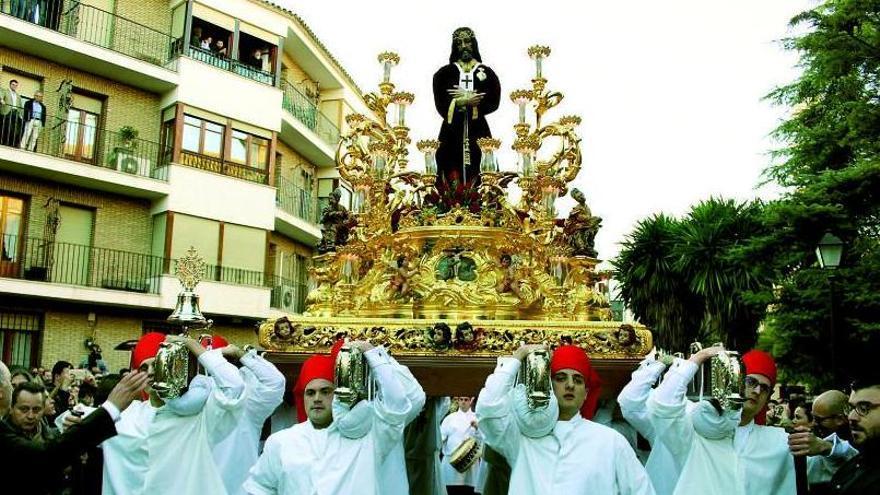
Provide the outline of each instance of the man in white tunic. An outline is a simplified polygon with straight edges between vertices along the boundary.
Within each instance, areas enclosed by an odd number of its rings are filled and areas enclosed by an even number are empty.
[[[653,353],[641,362],[637,369],[633,371],[631,380],[621,391],[617,398],[623,417],[652,445],[645,467],[657,495],[671,495],[677,482],[683,463],[677,462],[663,442],[661,436],[657,434],[652,423],[648,409],[648,400],[655,390],[653,387],[667,367],[667,362],[654,359]],[[686,407],[692,408],[695,404],[687,400]]]
[[[797,493],[793,459],[788,448],[788,436],[782,428],[763,426],[763,420],[767,403],[776,380],[776,367],[771,355],[754,349],[743,356],[746,374],[746,400],[741,409],[723,411],[721,415],[709,401],[701,401],[689,415],[686,411],[685,398],[687,387],[702,363],[723,350],[718,347],[702,349],[688,360],[675,363],[667,373],[663,381],[649,400],[654,425],[672,454],[684,464],[674,494],[681,495],[698,493],[709,495],[792,495]]]
[[[219,350],[206,351],[197,341],[190,338],[152,332],[142,336],[132,354],[132,369],[146,370],[152,379],[155,357],[162,341],[181,342],[212,377],[213,383],[201,374],[192,380],[188,392],[181,397],[165,403],[152,388],[148,388],[149,399],[135,403],[123,412],[117,427],[118,436],[103,442],[104,464],[103,495],[177,494],[209,493],[213,495],[223,495],[227,493],[212,455],[212,446],[229,434],[238,421],[245,394],[245,385],[236,368],[225,359]]]
[[[409,492],[409,484],[403,435],[401,440],[395,445],[382,464],[383,473],[380,477],[381,489],[380,493],[393,494],[397,493],[404,494]],[[406,396],[412,405],[405,422],[406,427],[418,417],[425,405],[426,396],[424,391],[416,379],[408,368],[399,364],[394,358],[389,356],[397,376],[404,388]]]
[[[646,495],[655,493],[645,471],[627,442],[618,432],[589,420],[595,412],[599,391],[599,380],[585,352],[577,346],[562,345],[553,354],[550,367],[553,392],[546,408],[530,408],[527,402],[523,384],[513,386],[522,361],[536,346],[523,346],[511,357],[499,358],[495,371],[489,377],[478,399],[476,411],[481,431],[487,443],[507,459],[512,469],[509,492],[513,495],[639,494]]]
[[[479,440],[480,435],[477,426],[476,414],[471,408],[473,401],[473,397],[456,397],[455,400],[459,408],[445,417],[441,424],[441,438],[443,458],[441,473],[443,484],[447,487],[447,491],[450,495],[459,494],[472,494],[477,484],[477,474],[479,470],[480,460],[476,461],[468,470],[462,473],[457,470],[450,464],[451,456],[456,449],[460,445],[467,439],[472,437]]]
[[[385,349],[365,342],[352,342],[363,351],[373,377],[379,388],[378,396],[370,400],[362,400],[351,408],[334,397],[333,373],[335,360],[329,356],[313,356],[304,363],[295,390],[296,398],[308,420],[270,436],[260,457],[244,486],[247,493],[255,495],[326,495],[347,494],[370,495],[382,493],[379,478],[382,473],[381,466],[391,449],[401,441],[404,425],[412,407],[393,363]]]
[[[253,350],[245,352],[236,346],[227,344],[221,337],[215,335],[212,348],[223,348],[223,353],[242,365],[238,370],[245,384],[246,396],[243,408],[244,414],[232,432],[213,448],[215,460],[229,495],[246,495],[242,485],[248,477],[249,470],[256,463],[259,456],[259,442],[263,424],[283,400],[286,380],[282,373],[271,363]]]

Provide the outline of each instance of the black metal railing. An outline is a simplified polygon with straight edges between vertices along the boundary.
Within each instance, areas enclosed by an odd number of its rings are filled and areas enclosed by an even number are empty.
[[[266,276],[262,271],[258,271],[224,266],[211,265],[207,265],[204,273],[203,280],[259,287],[269,286],[266,283]]]
[[[43,26],[88,43],[103,47],[158,66],[176,70],[176,54],[172,37],[168,34],[115,14],[81,2],[57,0],[2,0],[3,13]]]
[[[185,150],[181,150],[180,155],[180,164],[191,167],[213,172],[248,181],[263,184],[268,184],[268,172],[265,170],[231,162],[223,160],[223,159]]]
[[[4,235],[0,240],[0,276],[30,280],[156,294],[159,289],[159,277],[163,274],[164,259],[151,255],[54,241],[24,236]]]
[[[155,142],[133,137],[129,134],[111,131],[83,123],[55,117],[46,117],[45,123],[35,120],[24,122],[24,112],[22,108],[17,108],[4,118],[0,117],[0,146],[17,148],[36,153],[75,161],[130,174],[162,180],[167,180],[167,168],[162,160],[160,145]]]
[[[222,55],[211,50],[192,45],[189,45],[189,56],[191,58],[223,70],[232,72],[257,82],[273,86],[275,81],[275,74],[270,72],[263,71],[244,62]]]
[[[5,235],[0,238],[0,277],[24,279],[29,280],[155,294],[159,291],[158,277],[173,272],[175,261],[152,255],[48,240],[27,236]],[[274,287],[275,281],[261,271],[214,265],[206,265],[201,280],[259,287]]]
[[[282,102],[283,108],[314,132],[324,141],[334,148],[339,143],[340,133],[338,128],[331,119],[324,115],[319,109],[315,101],[305,95],[303,91],[288,81],[284,81],[282,85],[283,94],[283,98]]]
[[[297,185],[291,180],[285,179],[280,176],[276,176],[276,203],[281,209],[290,214],[314,224],[317,224],[316,205],[316,198],[307,190]]]
[[[305,303],[308,289],[306,284],[302,283],[297,283],[292,280],[277,276],[273,275],[266,277],[271,283],[271,292],[270,307],[295,313],[302,313],[305,309]]]

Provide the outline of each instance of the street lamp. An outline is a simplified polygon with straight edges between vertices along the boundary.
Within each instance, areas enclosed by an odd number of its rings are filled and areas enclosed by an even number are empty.
[[[842,240],[830,232],[828,232],[823,235],[816,248],[816,253],[820,266],[824,269],[836,269],[839,265],[841,260],[844,244]]]
[[[835,295],[836,289],[834,281],[834,272],[840,264],[842,256],[844,244],[842,240],[830,232],[826,232],[819,242],[816,248],[816,253],[820,267],[826,270],[833,270],[828,274],[829,288],[829,328],[830,338],[831,364],[834,386],[841,386],[840,375],[836,356],[837,352],[837,338],[835,328]]]

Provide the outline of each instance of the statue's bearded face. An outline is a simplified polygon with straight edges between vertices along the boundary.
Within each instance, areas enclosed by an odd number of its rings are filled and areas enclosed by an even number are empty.
[[[454,46],[459,56],[458,59],[463,62],[470,62],[474,57],[474,53],[475,49],[474,44],[474,37],[472,32],[465,31],[457,33],[454,38]]]

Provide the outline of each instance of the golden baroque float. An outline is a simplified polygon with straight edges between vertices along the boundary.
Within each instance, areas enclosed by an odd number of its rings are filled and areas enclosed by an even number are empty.
[[[550,47],[533,46],[527,51],[537,66],[531,89],[514,90],[509,96],[520,112],[511,147],[518,155],[518,172],[501,171],[496,156],[501,140],[485,138],[477,141],[482,154],[478,185],[470,189],[443,187],[437,181],[436,140],[419,140],[417,147],[424,157],[424,172],[410,170],[407,149],[412,142],[404,116],[414,97],[411,93],[395,91],[390,69],[401,61],[395,53],[385,52],[378,57],[385,74],[377,92],[366,94],[365,100],[373,115],[351,114],[346,119],[349,129],[339,144],[336,161],[339,174],[353,189],[352,211],[347,211],[334,196],[322,213],[323,237],[309,272],[315,287],[307,296],[305,313],[266,321],[259,330],[260,344],[276,353],[307,354],[328,349],[339,336],[369,340],[403,356],[430,356],[440,359],[466,360],[469,356],[485,358],[511,353],[522,343],[545,343],[552,346],[565,340],[582,346],[596,359],[636,359],[652,349],[652,336],[645,327],[612,322],[608,299],[597,287],[605,275],[597,272],[593,240],[602,220],[592,215],[580,190],[570,190],[577,203],[567,218],[557,218],[556,202],[569,192],[569,186],[582,168],[581,140],[576,131],[581,118],[567,114],[545,125],[546,114],[563,100],[562,93],[548,90],[541,66],[550,53]]]

